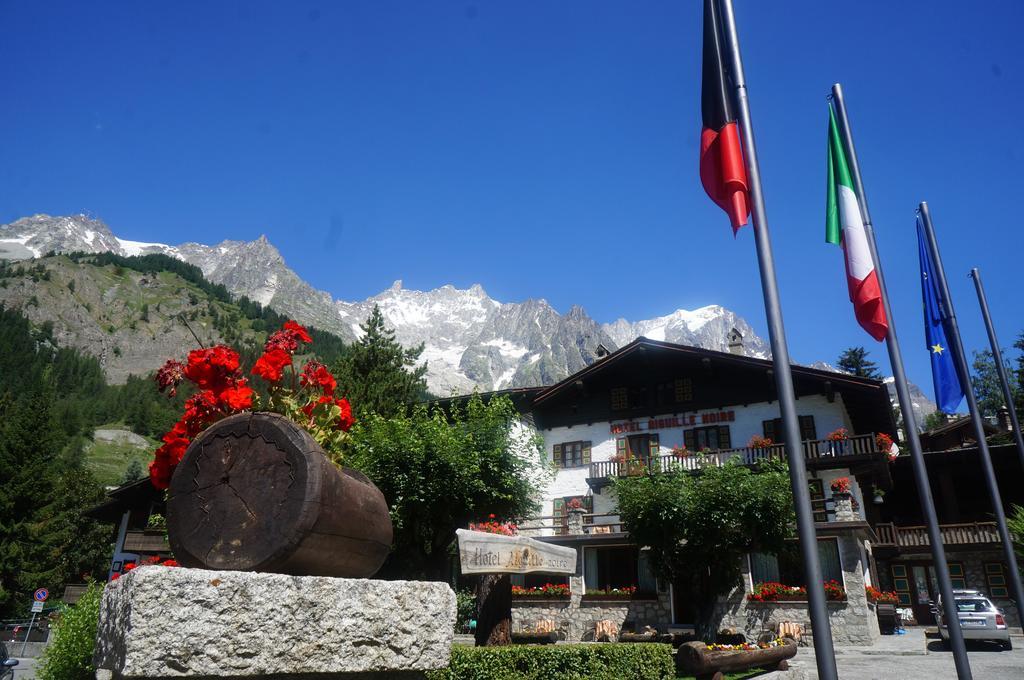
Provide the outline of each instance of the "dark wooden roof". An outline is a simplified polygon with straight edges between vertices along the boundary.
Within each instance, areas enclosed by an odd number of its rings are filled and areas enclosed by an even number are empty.
[[[115,523],[120,522],[123,515],[126,511],[149,508],[150,504],[162,497],[162,493],[154,487],[148,477],[121,486],[108,492],[108,500],[88,510],[85,514],[100,521]]]

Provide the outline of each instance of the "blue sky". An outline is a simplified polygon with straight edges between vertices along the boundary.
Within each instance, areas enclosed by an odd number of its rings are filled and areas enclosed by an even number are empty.
[[[318,2],[34,3],[0,0],[0,223],[29,214],[91,212],[124,238],[169,242],[270,238],[301,277],[343,299],[363,299],[401,278],[410,289],[478,283],[502,302],[542,296],[562,312],[579,303],[597,320],[640,319],[714,303],[732,308],[766,333],[751,229],[733,238],[725,215],[705,197],[698,178],[700,2]],[[921,199],[930,204],[968,349],[987,346],[967,270],[980,266],[1005,346],[1023,329],[1018,279],[1023,241],[1016,220],[1023,142],[1020,124],[1024,55],[1019,49],[1020,2],[770,2],[735,0],[791,352],[797,361],[832,360],[846,347],[863,343],[886,369],[885,351],[857,327],[847,298],[841,252],[823,241],[826,96],[833,81],[843,82],[910,377],[931,393],[921,317],[913,210]]]

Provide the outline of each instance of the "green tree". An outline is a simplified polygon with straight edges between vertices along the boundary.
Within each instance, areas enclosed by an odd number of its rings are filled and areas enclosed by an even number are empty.
[[[852,347],[845,350],[837,360],[837,364],[840,369],[855,376],[879,380],[883,378],[879,372],[876,364],[867,358],[869,353],[864,347]]]
[[[1024,417],[1024,332],[1022,332],[1014,343],[1014,347],[1018,352],[1016,359],[1016,367],[1011,378],[1015,386],[1015,407],[1019,418]]]
[[[975,350],[973,353],[972,374],[972,382],[977,402],[982,414],[988,417],[996,416],[1005,403],[1003,396],[1002,386],[992,352],[988,350],[979,351]],[[1009,362],[1004,359],[1008,379],[1013,373],[1013,369]],[[1014,387],[1013,380],[1010,379],[1011,393]]]
[[[454,405],[449,413],[422,405],[389,418],[372,413],[359,420],[351,432],[345,463],[364,472],[381,489],[389,505],[394,529],[393,551],[382,572],[387,577],[441,579],[446,578],[449,552],[455,538],[455,529],[494,514],[502,518],[521,518],[535,512],[539,486],[546,480],[537,436],[522,426],[512,402],[503,396],[486,401],[474,394],[464,406]]]
[[[405,350],[396,340],[394,330],[387,328],[380,308],[376,304],[366,322],[360,326],[363,334],[359,341],[347,347],[333,370],[338,382],[339,393],[347,397],[359,414],[375,413],[384,416],[390,416],[405,412],[409,404],[423,399],[426,393],[425,375],[427,370],[426,364],[416,367],[424,348],[423,344]]]
[[[133,459],[129,464],[124,473],[119,483],[122,486],[146,477],[146,469],[138,459]]]
[[[1018,561],[1024,562],[1024,507],[1017,505],[1013,505],[1011,513],[1007,520],[1007,525],[1018,557]]]
[[[946,423],[946,416],[937,410],[930,413],[926,414],[922,425],[923,431],[929,431],[937,428]]]
[[[708,467],[695,474],[681,469],[665,471],[654,468],[646,475],[616,478],[613,483],[618,499],[619,513],[629,534],[638,545],[650,548],[650,563],[660,578],[684,589],[696,608],[698,636],[705,640],[713,640],[716,599],[740,585],[742,559],[750,552],[779,553],[792,533],[794,518],[789,476],[784,462],[765,462],[756,472],[733,461],[721,467]]]

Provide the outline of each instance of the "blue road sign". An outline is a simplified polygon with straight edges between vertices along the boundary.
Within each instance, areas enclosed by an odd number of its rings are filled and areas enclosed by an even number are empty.
[[[35,591],[34,596],[34,600],[40,602],[44,602],[48,598],[49,592],[46,588],[40,588]]]

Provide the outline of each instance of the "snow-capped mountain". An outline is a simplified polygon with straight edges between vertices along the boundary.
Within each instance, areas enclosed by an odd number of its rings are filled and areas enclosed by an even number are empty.
[[[768,343],[757,335],[745,320],[729,310],[717,305],[710,305],[691,311],[680,309],[668,315],[644,321],[630,322],[621,318],[610,324],[604,324],[601,328],[620,346],[642,336],[651,339],[724,351],[728,350],[728,335],[733,327],[743,335],[744,354],[765,359],[771,355]]]
[[[623,319],[601,326],[577,306],[562,315],[542,299],[503,303],[490,298],[479,284],[464,290],[448,285],[429,291],[407,290],[397,281],[391,288],[365,300],[353,302],[334,300],[328,293],[314,289],[287,266],[279,251],[263,237],[250,242],[225,241],[213,246],[194,243],[172,245],[125,240],[116,237],[102,221],[81,215],[61,217],[37,215],[0,226],[0,259],[36,258],[50,251],[110,252],[125,256],[160,253],[197,265],[210,281],[224,285],[232,294],[243,295],[302,321],[352,340],[360,334],[359,326],[377,304],[403,346],[425,343],[423,358],[428,361],[428,385],[435,394],[550,384],[593,362],[599,343],[611,351],[640,336],[726,351],[731,328],[741,331],[745,352],[753,356],[768,357],[768,345],[742,318],[716,304],[692,311],[682,310],[651,320],[630,322]]]

